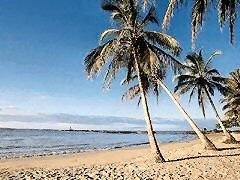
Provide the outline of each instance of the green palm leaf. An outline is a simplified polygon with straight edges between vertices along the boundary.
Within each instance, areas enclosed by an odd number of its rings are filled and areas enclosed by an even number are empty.
[[[199,53],[190,53],[190,54],[186,56],[186,61],[185,66],[183,72],[176,76],[175,76],[174,80],[178,82],[177,83],[174,90],[178,95],[182,95],[190,91],[191,91],[189,99],[189,103],[191,100],[193,95],[196,94],[198,99],[198,103],[200,107],[202,110],[203,115],[205,118],[205,110],[206,98],[208,95],[214,96],[215,89],[216,90],[217,90],[222,94],[226,94],[227,89],[226,89],[225,85],[226,81],[226,78],[220,76],[220,73],[215,69],[210,66],[211,65],[209,60],[213,58],[215,56],[220,54],[219,51],[214,51],[206,63],[202,55],[202,51],[200,49]]]

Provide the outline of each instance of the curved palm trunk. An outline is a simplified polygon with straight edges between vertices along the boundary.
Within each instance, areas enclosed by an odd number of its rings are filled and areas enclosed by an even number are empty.
[[[145,93],[143,89],[142,82],[141,78],[139,64],[138,65],[138,60],[135,50],[134,52],[134,56],[136,69],[138,78],[140,91],[141,95],[141,100],[144,111],[144,116],[146,123],[147,127],[147,131],[150,145],[151,149],[151,151],[156,162],[165,162],[165,160],[160,151],[158,146],[156,138],[154,133],[153,128],[150,117],[150,115],[149,111],[146,97]]]
[[[196,124],[191,118],[180,104],[176,99],[174,96],[161,80],[158,80],[158,82],[161,86],[166,92],[170,97],[178,108],[179,110],[184,116],[190,125],[197,135],[201,141],[204,148],[204,149],[211,150],[217,150],[214,144],[208,139],[206,135],[203,134]]]
[[[205,91],[211,104],[211,105],[213,108],[215,112],[217,120],[220,126],[223,131],[226,138],[224,141],[226,143],[236,143],[237,141],[227,130],[224,126],[219,115],[214,103],[209,93],[205,87]]]

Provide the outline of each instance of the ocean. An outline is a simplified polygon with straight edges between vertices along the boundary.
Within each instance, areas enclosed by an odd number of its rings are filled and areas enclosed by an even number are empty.
[[[148,144],[148,138],[146,133],[138,132],[133,132],[129,131],[125,132],[119,131],[72,131],[50,130],[22,129],[0,129],[0,159],[17,158],[21,157],[38,156],[42,156],[56,154],[74,153],[81,152],[90,151],[105,150],[144,145]],[[176,142],[187,141],[196,138],[196,135],[190,133],[169,131],[169,132],[156,132],[158,143],[163,143]]]

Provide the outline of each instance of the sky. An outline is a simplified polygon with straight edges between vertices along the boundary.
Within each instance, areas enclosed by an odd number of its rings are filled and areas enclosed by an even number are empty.
[[[137,107],[137,101],[125,102],[121,102],[121,95],[127,88],[120,86],[121,79],[117,79],[113,84],[112,90],[108,91],[102,89],[103,74],[93,81],[89,81],[84,70],[83,60],[87,53],[93,48],[99,45],[99,36],[106,29],[113,26],[109,14],[100,9],[100,0],[34,0],[0,0],[0,106],[0,111],[7,112],[11,109],[29,114],[36,112],[50,114],[62,113],[84,115],[119,116],[137,118],[143,118],[143,111],[141,107]],[[223,51],[223,55],[216,58],[213,64],[219,70],[222,75],[226,75],[231,71],[240,67],[240,39],[238,29],[236,28],[236,40],[234,46],[230,46],[228,27],[226,26],[222,32],[219,30],[218,21],[215,10],[211,10],[208,14],[205,21],[203,29],[198,36],[196,49],[203,49],[204,57],[208,57],[216,49]],[[181,9],[177,10],[167,33],[177,39],[184,50],[179,59],[184,60],[187,53],[191,52],[191,22],[190,17],[191,13],[190,4],[185,6]],[[163,91],[157,104],[154,97],[149,97],[149,104],[152,117],[173,118],[183,118],[169,98]],[[187,104],[187,95],[180,100],[192,117],[202,117],[196,99],[193,99],[191,104]],[[161,21],[167,7],[167,1],[158,1],[158,14]],[[172,91],[174,86],[172,73],[169,73],[165,83]],[[207,117],[212,118],[214,114],[208,105],[207,113]],[[219,97],[217,94],[215,101],[220,110]],[[161,31],[161,27],[153,27],[154,30]],[[240,27],[237,22],[235,27]]]

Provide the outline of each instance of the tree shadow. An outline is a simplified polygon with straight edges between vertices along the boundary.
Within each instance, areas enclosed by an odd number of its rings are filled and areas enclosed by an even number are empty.
[[[240,149],[240,147],[228,147],[226,148],[217,148],[218,152],[219,151],[229,150]]]
[[[222,157],[229,157],[236,156],[240,156],[240,153],[236,153],[238,154],[234,154],[220,155],[215,154],[217,155],[207,155],[199,156],[189,157],[176,159],[172,160],[168,160],[167,162],[174,162],[188,160],[192,159],[207,158]]]

